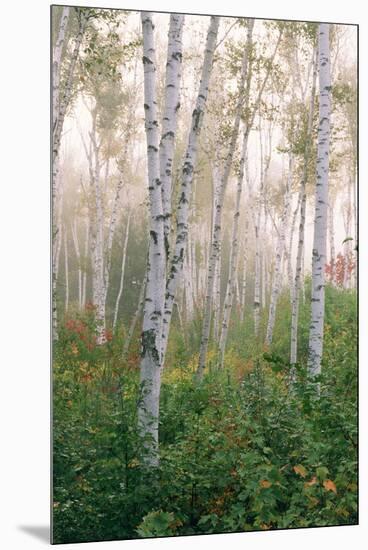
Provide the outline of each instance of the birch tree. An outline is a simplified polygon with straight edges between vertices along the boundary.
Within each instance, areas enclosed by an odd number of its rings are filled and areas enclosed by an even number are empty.
[[[131,215],[131,211],[129,211],[128,215],[124,241],[123,248],[122,260],[121,269],[120,284],[116,300],[114,312],[113,325],[113,330],[115,330],[117,321],[121,298],[123,290],[124,282],[125,268],[127,253],[127,248],[129,236],[130,223]]]
[[[140,370],[140,381],[142,389],[142,395],[138,410],[139,429],[145,441],[147,452],[146,460],[148,465],[153,466],[158,465],[158,428],[160,385],[161,347],[163,310],[164,302],[165,266],[164,221],[160,175],[159,148],[159,127],[157,115],[156,78],[156,59],[154,39],[154,26],[151,12],[141,12],[143,43],[144,93],[145,124],[147,149],[148,186],[150,210],[149,216],[150,234],[146,292],[143,319],[142,344]]]
[[[330,138],[330,114],[331,110],[330,93],[331,88],[330,67],[329,24],[321,23],[319,27],[319,119],[315,200],[314,236],[313,243],[312,270],[311,318],[309,338],[308,371],[311,376],[319,375],[321,368],[321,362],[323,351],[324,312],[326,248],[327,224],[328,194],[329,156]]]
[[[182,52],[182,36],[184,21],[184,16],[179,14],[171,14],[169,26],[165,86],[165,102],[162,120],[162,133],[160,143],[160,174],[162,194],[163,210],[165,219],[164,226],[164,230],[166,257],[169,258],[169,241],[171,225],[172,179],[172,170],[177,120],[177,115],[180,105],[180,87]]]
[[[231,244],[228,279],[227,284],[223,311],[223,315],[220,338],[219,344],[220,356],[220,366],[223,367],[224,363],[224,358],[230,319],[233,304],[236,280],[236,274],[238,258],[238,236],[240,209],[244,175],[244,165],[246,158],[246,152],[249,132],[246,130],[244,131],[239,173],[237,182],[236,203],[233,218],[232,237]]]
[[[307,199],[306,190],[306,185],[309,174],[309,167],[311,154],[314,112],[316,90],[317,70],[317,45],[315,45],[312,56],[313,70],[312,84],[308,114],[308,118],[306,139],[303,162],[303,168],[300,186],[301,201],[300,208],[300,218],[298,236],[298,242],[294,282],[293,287],[291,321],[291,341],[290,362],[293,366],[297,361],[297,352],[298,324],[300,297],[300,290],[305,287],[302,280],[303,272],[306,211],[306,203]]]
[[[190,202],[194,171],[196,165],[198,145],[207,98],[220,19],[216,17],[211,17],[210,23],[207,35],[200,82],[195,107],[192,113],[191,125],[186,152],[182,168],[178,207],[177,206],[176,240],[166,286],[162,341],[162,360],[164,359],[166,350],[174,301],[183,266],[183,261],[188,235],[188,229]]]
[[[230,174],[238,137],[239,130],[242,112],[245,100],[245,88],[249,61],[251,40],[254,24],[254,20],[250,19],[248,23],[247,38],[246,45],[242,59],[241,72],[238,87],[238,96],[236,104],[234,120],[230,142],[224,165],[223,172],[218,190],[218,196],[216,202],[216,208],[214,217],[210,256],[207,275],[206,294],[199,359],[197,373],[198,380],[202,378],[206,363],[206,358],[209,340],[211,324],[211,316],[216,262],[219,254],[221,237],[221,223],[223,202],[226,189]]]
[[[291,186],[293,174],[294,158],[291,152],[289,154],[289,161],[288,174],[286,184],[283,210],[280,222],[280,227],[275,256],[275,262],[272,285],[268,319],[265,343],[269,346],[272,342],[274,325],[275,323],[277,303],[280,291],[281,281],[281,264],[285,246],[285,242],[286,220],[288,219],[290,208],[291,190]]]

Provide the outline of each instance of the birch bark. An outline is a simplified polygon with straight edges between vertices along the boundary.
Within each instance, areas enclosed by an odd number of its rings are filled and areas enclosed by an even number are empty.
[[[87,284],[87,263],[89,247],[90,227],[89,214],[87,210],[87,216],[85,224],[85,240],[84,247],[83,266],[82,289],[82,309],[84,309],[86,304]]]
[[[268,319],[265,343],[269,346],[272,342],[276,313],[277,303],[280,291],[281,281],[281,266],[285,245],[286,220],[288,219],[290,209],[291,185],[293,174],[294,158],[292,153],[289,153],[289,164],[287,181],[286,185],[283,211],[280,223],[280,227],[276,250],[274,272],[272,285]]]
[[[249,130],[248,132],[247,127],[244,131],[239,173],[237,182],[236,203],[233,219],[232,237],[231,246],[229,266],[229,272],[225,297],[221,332],[219,345],[220,353],[220,365],[223,369],[225,352],[231,314],[234,299],[236,272],[238,257],[238,236],[240,209],[244,175],[244,166],[247,155],[247,149]]]
[[[171,14],[169,27],[165,87],[165,102],[162,121],[162,133],[160,143],[160,174],[162,194],[163,212],[165,217],[164,224],[164,232],[166,257],[168,260],[169,254],[169,241],[171,226],[172,179],[172,170],[177,120],[177,115],[180,105],[180,86],[182,54],[182,36],[184,20],[184,15],[175,14]]]
[[[71,226],[72,236],[76,257],[77,261],[78,277],[78,306],[80,310],[82,306],[82,277],[81,260],[79,244],[77,226],[77,221],[76,218]]]
[[[69,275],[68,254],[68,239],[67,230],[65,226],[64,231],[64,259],[65,281],[65,311],[67,311],[69,306]]]
[[[161,350],[162,320],[163,316],[165,269],[164,221],[160,175],[159,154],[159,128],[157,114],[156,83],[156,58],[154,40],[154,26],[151,12],[141,12],[143,42],[144,98],[146,140],[147,144],[147,160],[150,219],[150,233],[145,304],[143,318],[142,343],[140,371],[140,381],[142,389],[142,394],[138,409],[138,419],[140,432],[144,439],[147,455],[144,459],[148,466],[158,466],[158,433],[160,382]]]
[[[206,364],[206,359],[210,333],[215,272],[215,268],[220,248],[221,238],[221,225],[223,201],[231,169],[237,141],[238,137],[241,116],[245,100],[245,88],[248,71],[251,43],[254,24],[254,20],[250,19],[248,23],[247,39],[242,60],[242,64],[239,84],[238,89],[238,95],[233,126],[229,148],[226,158],[219,188],[219,194],[214,217],[210,256],[207,274],[206,295],[201,340],[199,360],[197,372],[197,378],[201,381]]]
[[[330,282],[334,285],[335,277],[335,262],[336,258],[335,247],[335,238],[334,223],[333,216],[334,204],[334,200],[332,196],[328,206],[328,232],[329,236],[330,256],[330,265],[331,269],[330,276]]]
[[[243,261],[243,265],[241,282],[240,299],[240,319],[242,323],[244,321],[245,307],[245,302],[247,282],[247,272],[248,252],[247,247],[248,249],[248,238],[249,224],[248,213],[246,210],[246,215],[244,235],[244,242]]]
[[[145,295],[146,286],[147,278],[147,272],[141,285],[137,308],[132,319],[126,340],[125,339],[123,350],[123,357],[127,356],[132,338],[140,315],[143,308]]]
[[[318,140],[316,185],[316,190],[312,268],[311,320],[310,324],[308,370],[311,376],[319,375],[321,368],[321,362],[323,350],[324,308],[325,273],[328,195],[329,152],[330,136],[330,116],[331,112],[330,99],[331,82],[330,71],[329,24],[321,23],[319,27],[319,117]]]
[[[306,211],[306,183],[308,179],[312,144],[313,121],[316,90],[317,70],[317,44],[313,52],[313,70],[312,85],[309,108],[308,119],[306,142],[304,154],[304,158],[303,171],[300,186],[301,199],[300,210],[300,218],[298,238],[298,243],[292,303],[291,322],[291,341],[290,362],[293,366],[297,361],[297,346],[298,324],[300,296],[300,290],[303,289],[303,303],[305,302],[304,285],[303,277],[304,271],[304,245],[305,233]]]
[[[60,87],[61,60],[64,47],[65,37],[69,19],[70,11],[70,7],[65,6],[62,11],[57,40],[53,52],[53,63],[52,78],[53,100],[52,102],[53,106],[53,128],[57,122],[59,109]]]
[[[129,211],[127,222],[123,247],[122,263],[121,267],[121,271],[120,284],[118,293],[115,305],[114,314],[113,325],[113,329],[115,332],[120,303],[124,285],[124,280],[126,260],[127,244],[128,244],[129,234],[131,215],[131,211]]]
[[[167,278],[164,313],[162,340],[162,365],[164,360],[166,350],[175,294],[179,281],[183,266],[184,253],[188,236],[188,225],[189,209],[192,185],[197,156],[198,143],[203,123],[203,118],[206,105],[216,43],[220,19],[217,17],[211,17],[210,23],[207,35],[204,57],[199,88],[195,107],[192,114],[192,120],[185,157],[182,169],[181,182],[177,212],[177,227],[176,240],[172,259],[170,263],[170,271]]]

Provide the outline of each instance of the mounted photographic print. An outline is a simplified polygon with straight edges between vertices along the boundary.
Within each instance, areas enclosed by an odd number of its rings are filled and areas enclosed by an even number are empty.
[[[357,402],[357,26],[337,23],[290,21],[238,17],[131,11],[60,5],[51,7],[52,43],[52,406],[52,518],[53,544],[348,525],[358,523]]]

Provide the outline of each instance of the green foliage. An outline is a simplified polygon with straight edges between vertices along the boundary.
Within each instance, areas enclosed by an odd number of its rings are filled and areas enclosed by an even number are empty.
[[[326,286],[325,349],[321,376],[314,380],[308,380],[305,351],[309,308],[301,303],[301,354],[293,375],[288,361],[289,347],[288,294],[281,296],[275,331],[275,344],[267,353],[255,345],[252,331],[243,329],[252,321],[233,325],[224,370],[210,369],[199,386],[193,376],[197,360],[183,340],[182,334],[174,330],[167,369],[163,374],[159,431],[160,447],[160,466],[150,471],[144,464],[145,448],[138,435],[136,414],[140,391],[137,368],[130,358],[124,362],[119,351],[123,342],[87,349],[78,341],[84,333],[76,321],[62,330],[55,350],[54,373],[54,534],[56,542],[78,542],[146,537],[350,524],[357,523],[357,410],[356,293]],[[78,320],[84,323],[92,334],[95,329],[91,311]]]
[[[144,517],[142,522],[137,529],[137,533],[138,533],[140,537],[149,537],[164,536],[173,535],[175,532],[175,528],[174,515],[171,513],[164,512],[160,510],[160,511],[151,512]]]

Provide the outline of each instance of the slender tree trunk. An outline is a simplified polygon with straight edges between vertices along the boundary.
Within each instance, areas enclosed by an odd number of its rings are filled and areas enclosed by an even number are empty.
[[[291,194],[291,185],[293,174],[293,169],[294,161],[293,154],[289,152],[289,167],[285,194],[283,211],[280,223],[280,230],[276,250],[274,271],[270,302],[265,344],[269,346],[272,342],[274,325],[275,323],[277,303],[281,287],[281,266],[285,245],[285,241],[286,221],[289,215]]]
[[[78,269],[78,306],[81,310],[82,302],[82,276],[81,261],[79,245],[77,226],[77,220],[74,220],[74,224],[71,224],[72,237],[76,256]]]
[[[141,12],[143,40],[144,96],[145,124],[147,151],[148,186],[150,210],[150,232],[145,303],[143,318],[142,345],[140,371],[140,382],[143,391],[138,408],[138,419],[140,431],[145,440],[147,455],[144,459],[148,466],[158,466],[158,433],[160,389],[161,343],[164,296],[165,270],[164,222],[160,174],[159,151],[159,131],[156,92],[156,58],[154,40],[154,26],[151,12]]]
[[[59,109],[60,85],[61,60],[64,47],[65,37],[69,19],[70,11],[70,7],[65,6],[62,11],[57,40],[53,52],[52,80],[53,100],[52,102],[53,106],[53,127],[57,121]]]
[[[78,10],[78,19],[79,23],[77,35],[75,39],[74,47],[67,73],[64,89],[60,93],[59,84],[56,96],[53,100],[53,125],[52,148],[52,171],[53,193],[53,203],[54,209],[57,194],[55,186],[59,167],[58,161],[62,131],[66,112],[69,105],[72,93],[74,75],[81,45],[85,31],[88,19],[81,10]],[[59,74],[56,78],[56,84],[60,83],[60,63],[58,67]],[[52,87],[54,88],[54,82]]]
[[[230,320],[234,297],[235,287],[236,271],[238,260],[238,234],[240,210],[241,199],[243,186],[244,172],[244,166],[247,155],[247,148],[249,131],[245,128],[243,140],[239,174],[237,183],[236,204],[233,219],[232,237],[230,254],[229,271],[226,291],[224,304],[222,325],[219,345],[220,353],[220,366],[224,367],[224,358]]]
[[[213,306],[213,323],[214,337],[216,342],[219,341],[220,331],[220,317],[221,313],[220,309],[221,305],[221,243],[215,266],[214,284],[213,301],[212,308]],[[215,216],[216,206],[219,199],[219,186],[218,167],[216,166],[212,172],[213,176],[212,178],[213,182],[213,192],[212,215],[212,234],[213,232],[213,227]]]
[[[67,311],[69,306],[69,276],[68,255],[68,242],[67,229],[65,225],[64,232],[64,259],[65,281],[65,311]]]
[[[312,264],[312,285],[311,308],[311,317],[309,343],[308,369],[311,376],[319,375],[321,369],[321,362],[323,350],[324,308],[325,273],[326,255],[327,214],[328,202],[328,184],[330,129],[330,91],[331,87],[330,68],[329,24],[320,23],[319,28],[319,121],[318,141],[315,208],[314,233]]]
[[[336,258],[335,247],[335,242],[334,219],[333,220],[334,212],[333,214],[334,207],[334,200],[332,196],[328,208],[328,232],[329,236],[330,254],[330,265],[331,269],[330,276],[330,281],[333,285],[335,281],[335,262]]]
[[[86,304],[87,282],[87,265],[89,246],[90,227],[89,218],[89,214],[87,213],[85,233],[84,258],[83,256],[83,266],[82,289],[82,301],[81,306],[84,310]]]
[[[120,284],[114,311],[113,327],[113,331],[115,331],[118,315],[121,298],[123,290],[124,282],[125,269],[126,259],[127,246],[129,237],[129,232],[131,215],[131,211],[129,211],[127,222],[123,247],[123,251],[121,271]]]
[[[294,283],[293,290],[291,320],[291,341],[290,362],[293,366],[297,361],[297,346],[298,326],[300,295],[300,290],[302,289],[303,304],[305,301],[304,272],[304,258],[305,248],[304,244],[305,236],[306,208],[306,184],[308,179],[310,158],[311,157],[314,110],[316,90],[317,70],[317,44],[313,52],[313,70],[312,85],[309,108],[306,144],[305,146],[303,170],[300,187],[301,200],[300,209],[300,218],[298,238],[298,243]]]
[[[207,274],[206,295],[201,340],[199,360],[197,372],[197,379],[202,380],[205,367],[210,334],[215,272],[215,267],[221,244],[221,226],[223,202],[232,164],[237,142],[242,111],[246,97],[245,89],[248,73],[248,69],[251,49],[254,20],[248,20],[247,42],[244,51],[238,92],[238,96],[233,127],[231,137],[229,148],[224,165],[224,169],[219,188],[219,195],[215,212],[210,256]],[[251,126],[247,127],[248,133]]]
[[[171,226],[172,179],[172,169],[177,121],[177,115],[180,105],[180,86],[182,54],[182,36],[184,21],[184,15],[175,14],[171,14],[169,27],[166,71],[165,88],[165,102],[162,121],[162,134],[160,144],[160,174],[162,194],[163,211],[165,216],[164,225],[165,249],[167,259],[169,256],[169,245]]]
[[[243,263],[242,276],[241,280],[240,301],[240,319],[242,323],[244,321],[245,307],[245,302],[247,282],[247,276],[248,246],[248,238],[249,222],[247,213],[246,211],[246,216],[244,236],[244,242]]]
[[[92,179],[93,190],[94,194],[95,224],[95,231],[94,233],[95,241],[93,269],[93,302],[96,308],[97,338],[97,344],[100,345],[105,342],[105,297],[104,260],[104,212],[100,172],[101,174],[100,157],[100,144],[97,143],[96,132],[96,110],[94,109],[92,117],[93,122],[90,137],[94,153],[94,163]]]
[[[124,343],[123,352],[123,357],[126,357],[128,353],[130,345],[138,320],[143,309],[145,294],[147,278],[147,272],[142,282],[138,302],[137,308],[132,319],[128,333]]]
[[[206,42],[205,51],[200,83],[195,107],[192,114],[192,122],[182,171],[181,182],[177,212],[177,230],[174,251],[170,266],[170,270],[167,281],[166,288],[162,342],[162,365],[164,360],[167,344],[174,300],[176,291],[179,281],[183,266],[184,255],[188,234],[188,227],[189,209],[192,185],[197,156],[198,143],[203,123],[203,119],[208,93],[209,84],[212,71],[214,53],[217,37],[220,18],[216,17],[211,17]]]
[[[63,201],[63,189],[62,180],[59,172],[59,179],[58,188],[59,186],[57,209],[56,216],[53,211],[53,232],[52,255],[52,337],[54,341],[58,341],[58,310],[57,287],[58,275],[60,260],[60,253],[62,245],[62,223]]]
[[[289,241],[287,251],[287,265],[288,281],[290,292],[290,302],[292,305],[293,297],[293,293],[294,279],[292,265],[292,255],[294,238],[294,234],[296,222],[300,207],[302,199],[302,193],[303,192],[299,191],[297,205],[293,213],[289,236]]]

